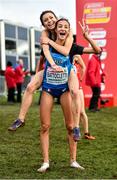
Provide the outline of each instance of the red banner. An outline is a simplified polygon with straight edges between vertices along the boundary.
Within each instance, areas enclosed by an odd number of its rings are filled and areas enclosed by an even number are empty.
[[[99,46],[103,48],[104,51],[102,57],[102,69],[103,67],[105,74],[106,72],[106,80],[105,85],[103,84],[101,85],[101,89],[102,91],[101,96],[110,100],[110,103],[108,103],[108,106],[113,106],[117,105],[117,77],[116,79],[117,73],[117,53],[116,55],[117,48],[116,44],[117,44],[117,15],[117,0],[76,0],[76,28],[77,26],[76,33],[76,38],[77,44],[80,44],[84,46],[89,46],[89,45],[85,39],[83,38],[81,29],[78,22],[81,21],[81,23],[83,18],[84,18],[89,27],[89,31],[90,35],[96,42]],[[91,97],[91,91],[89,87],[85,85],[84,81],[83,87],[85,95],[85,100],[86,100]],[[86,65],[90,57],[90,55],[82,55]]]

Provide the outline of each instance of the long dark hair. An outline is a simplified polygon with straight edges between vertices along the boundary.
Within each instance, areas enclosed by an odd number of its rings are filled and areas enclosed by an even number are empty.
[[[45,10],[47,11],[43,11],[40,16],[40,20],[43,26],[44,26],[43,20],[43,16],[48,13],[52,13],[57,20],[57,17],[54,12],[50,10]]]

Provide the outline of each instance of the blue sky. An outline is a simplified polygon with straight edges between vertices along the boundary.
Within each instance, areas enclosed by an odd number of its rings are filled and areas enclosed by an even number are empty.
[[[40,28],[41,27],[41,23],[40,22],[39,17],[42,11],[49,9],[53,10],[58,17],[60,17],[60,16],[68,18],[71,24],[74,34],[76,33],[76,25],[75,18],[76,20],[75,4],[75,0],[0,0],[0,19],[5,19],[24,24],[30,26],[35,26]]]

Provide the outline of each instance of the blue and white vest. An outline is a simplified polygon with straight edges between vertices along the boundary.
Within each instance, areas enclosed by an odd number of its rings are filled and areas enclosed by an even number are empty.
[[[43,80],[42,87],[46,88],[55,89],[60,89],[67,88],[68,86],[68,80],[72,66],[71,62],[70,64],[70,60],[69,56],[65,56],[61,54],[57,53],[51,52],[51,55],[56,65],[61,66],[64,70],[64,72],[57,72],[54,70],[52,68],[48,61],[46,60],[45,68],[44,72],[44,76]]]

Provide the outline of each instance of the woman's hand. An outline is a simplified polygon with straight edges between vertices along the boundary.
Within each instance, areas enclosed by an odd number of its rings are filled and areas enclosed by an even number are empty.
[[[62,67],[55,64],[51,65],[52,69],[58,72],[64,72],[64,69]]]
[[[89,30],[88,25],[87,25],[85,20],[83,18],[82,21],[82,25],[80,21],[79,24],[82,30],[83,34],[83,35],[86,39],[89,35]]]

